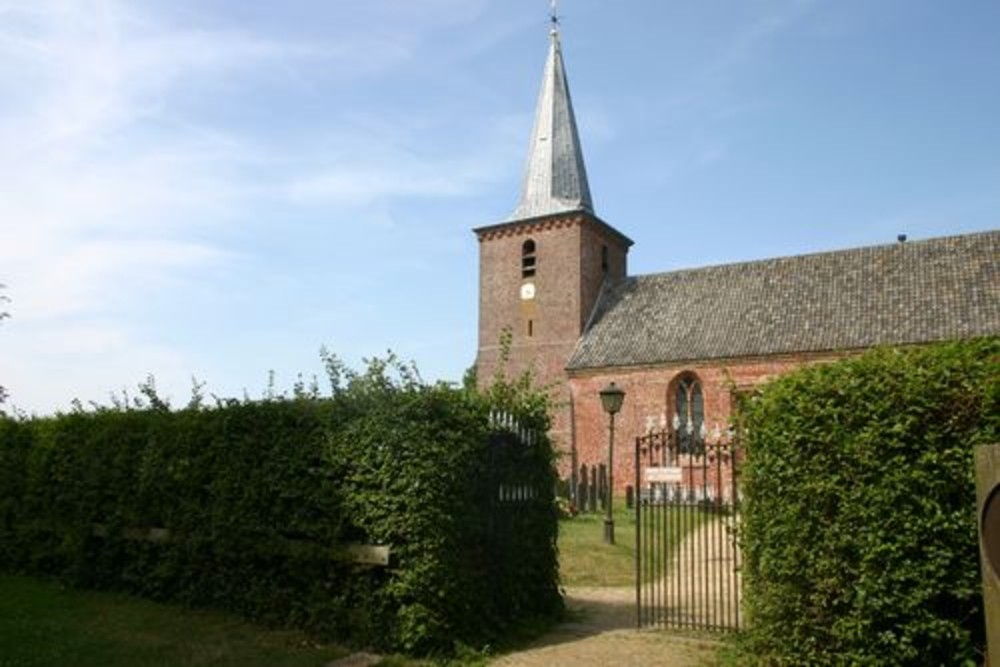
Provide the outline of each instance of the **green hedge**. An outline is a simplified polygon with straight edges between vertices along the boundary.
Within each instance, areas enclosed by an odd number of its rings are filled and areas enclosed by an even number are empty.
[[[972,446],[1000,440],[1000,340],[994,339],[900,350],[882,349],[839,362],[808,367],[769,383],[743,410],[748,450],[744,489],[746,500],[742,530],[745,559],[745,602],[749,624],[741,640],[743,654],[762,664],[815,665],[963,665],[982,659],[983,619],[976,531]]]
[[[467,391],[388,380],[383,366],[353,380],[330,399],[301,398],[226,403],[210,409],[99,410],[31,420],[0,419],[0,568],[60,576],[80,586],[122,589],[153,598],[230,609],[267,622],[304,628],[324,636],[389,649],[420,653],[449,652],[456,641],[476,647],[495,641],[524,621],[561,612],[555,549],[554,476],[550,443],[542,436],[523,449],[513,466],[491,465],[489,413],[496,401]],[[539,492],[517,509],[521,518],[512,534],[497,536],[495,482],[498,475],[529,480]],[[368,567],[330,557],[347,543],[391,544],[391,568]],[[498,559],[497,542],[515,547],[523,566],[513,573]],[[167,528],[170,539],[160,542],[135,539],[135,528]],[[545,434],[545,412],[531,409],[522,415],[523,425]]]

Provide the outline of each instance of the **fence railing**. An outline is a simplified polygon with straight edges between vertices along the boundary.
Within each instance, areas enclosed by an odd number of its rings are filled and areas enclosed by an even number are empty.
[[[741,627],[741,556],[736,539],[741,495],[738,482],[742,454],[737,442],[726,439],[702,439],[695,445],[668,432],[650,434],[636,439],[635,447],[636,527],[636,601],[638,626],[730,631]]]

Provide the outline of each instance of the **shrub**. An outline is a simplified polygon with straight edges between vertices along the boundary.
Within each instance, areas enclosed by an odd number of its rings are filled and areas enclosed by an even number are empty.
[[[495,642],[528,616],[551,616],[561,611],[555,557],[556,519],[552,508],[553,468],[544,410],[525,410],[535,399],[506,400],[443,386],[426,386],[392,359],[374,361],[365,374],[352,374],[329,357],[334,396],[324,400],[303,396],[259,401],[223,401],[213,408],[170,411],[162,400],[149,400],[147,409],[105,409],[30,420],[0,419],[0,568],[61,577],[76,585],[127,590],[142,596],[231,609],[258,620],[308,629],[322,636],[417,653],[448,652],[456,641],[475,646]],[[521,408],[520,427],[540,434],[530,447],[513,447],[519,459],[508,466],[498,464],[489,412],[498,407]],[[518,506],[518,520],[501,536],[497,531],[496,482],[514,478],[534,486],[537,496]],[[389,568],[375,568],[331,557],[352,543],[391,545],[392,561]],[[499,559],[496,544],[514,545],[516,557]],[[147,540],[150,528],[169,530],[168,540]]]
[[[849,664],[854,665],[959,664],[975,662],[983,647],[983,616],[976,533],[972,446],[997,441],[1000,434],[1000,340],[993,339],[906,349],[881,349],[835,363],[808,367],[769,383],[744,409],[748,455],[742,537],[745,556],[745,601],[749,624],[740,642],[744,653],[765,664]]]
[[[400,620],[392,628],[395,646],[420,654],[455,639],[465,641],[500,638],[497,632],[517,621],[557,614],[561,609],[555,549],[556,521],[553,497],[554,477],[551,448],[544,438],[524,450],[514,444],[515,461],[498,451],[512,441],[489,433],[489,404],[473,394],[438,387],[378,404],[332,436],[329,443],[335,478],[342,479],[343,508],[353,528],[377,542],[396,545],[401,568],[387,589],[386,611]],[[529,485],[536,494],[512,507],[497,506],[500,485]],[[544,433],[547,422],[536,415],[536,433]]]

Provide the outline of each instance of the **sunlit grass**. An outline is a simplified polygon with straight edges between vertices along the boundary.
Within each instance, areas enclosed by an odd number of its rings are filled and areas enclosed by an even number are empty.
[[[636,570],[636,533],[635,510],[626,508],[623,497],[614,502],[615,544],[610,546],[604,542],[604,514],[581,514],[573,518],[560,520],[558,541],[561,582],[563,586],[627,586],[635,584]],[[684,510],[683,516],[679,510],[657,508],[661,518],[671,522],[664,545],[666,552],[672,552],[681,539],[705,520],[706,515],[698,511]]]

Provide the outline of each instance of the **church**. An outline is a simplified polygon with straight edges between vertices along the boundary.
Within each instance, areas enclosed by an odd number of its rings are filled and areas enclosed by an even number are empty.
[[[867,247],[632,276],[626,266],[632,239],[597,215],[591,197],[562,55],[558,25],[553,25],[519,202],[507,221],[474,229],[479,245],[479,335],[476,366],[479,383],[488,385],[502,359],[501,340],[509,334],[509,349],[504,371],[509,378],[530,370],[539,385],[549,386],[555,406],[552,434],[560,454],[559,473],[568,479],[583,465],[590,467],[608,461],[608,416],[603,412],[598,391],[612,381],[627,394],[616,424],[615,488],[620,492],[634,476],[632,446],[635,437],[653,431],[680,430],[704,439],[724,437],[736,394],[804,364],[828,361],[883,345],[911,345],[1000,334],[1000,230],[979,233]]]

